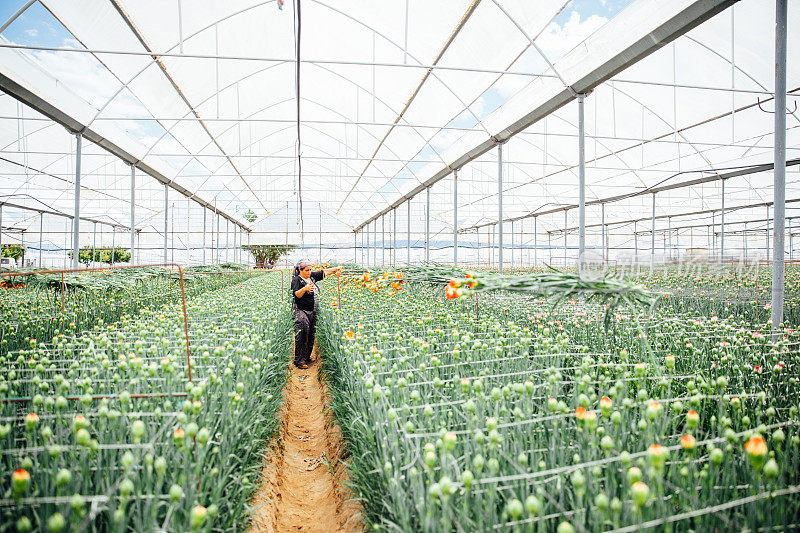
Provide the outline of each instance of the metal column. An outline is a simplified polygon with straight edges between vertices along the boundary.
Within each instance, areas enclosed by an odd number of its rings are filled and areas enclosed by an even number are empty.
[[[93,222],[93,233],[92,252],[90,264],[92,264],[95,262],[95,258],[97,254],[96,242],[97,222]]]
[[[130,263],[131,265],[135,264],[135,257],[134,253],[135,241],[135,172],[135,166],[131,164],[131,175],[130,198],[131,207],[130,218]]]
[[[510,240],[511,256],[511,260],[510,265],[512,269],[514,266],[515,257],[514,242],[514,222],[512,219],[511,224]]]
[[[358,264],[358,248],[357,244],[358,232],[354,230],[354,263]]]
[[[392,244],[392,264],[393,268],[398,262],[397,255],[397,211],[395,207],[393,210],[393,221]]]
[[[538,260],[538,238],[537,227],[538,217],[534,217],[534,266],[537,264]]]
[[[720,245],[720,262],[724,261],[725,243],[725,182],[724,178],[721,182],[721,222]]]
[[[73,232],[73,268],[77,269],[79,264],[79,246],[80,224],[80,191],[81,169],[81,154],[82,134],[77,132],[76,137],[76,162],[75,160],[76,169],[74,189],[74,212],[72,234]]]
[[[430,262],[430,216],[431,212],[430,205],[430,186],[426,190],[426,212],[425,235],[425,262],[428,263]]]
[[[569,210],[565,209],[564,214],[564,247],[565,260],[564,264],[566,267],[567,263],[567,253],[568,255],[567,249],[568,243],[567,238],[568,216],[568,211]]]
[[[766,227],[766,247],[765,245],[766,253],[766,260],[769,261],[770,259],[770,249],[769,245],[770,239],[770,207],[768,204],[767,208]]]
[[[503,159],[502,144],[497,144],[498,156],[498,233],[497,237],[498,255],[498,270],[501,274],[503,271],[503,204],[502,206],[503,198],[502,182],[503,174]]]
[[[230,226],[230,222],[226,217],[226,231],[225,236],[226,234],[225,249],[225,262],[229,262],[230,261],[229,254],[230,247],[229,234]]]
[[[773,331],[783,322],[784,290],[785,190],[786,182],[786,69],[787,53],[787,10],[788,0],[776,0],[775,61],[775,118],[774,173],[774,222],[772,280],[772,296],[771,315]]]
[[[607,261],[606,233],[605,216],[605,205],[603,202],[601,205],[601,246],[603,261]]]
[[[411,224],[411,200],[410,197],[407,201],[407,264],[411,264],[410,244]]]
[[[168,235],[168,191],[169,189],[168,184],[164,183],[164,228],[163,257],[163,262],[168,264],[168,251],[167,253],[168,245],[167,241]]]
[[[186,239],[185,247],[186,255],[186,259],[185,264],[188,266],[190,257],[190,209],[191,203],[190,205],[191,200],[187,197],[187,216]]]
[[[386,244],[385,237],[385,214],[381,216],[381,266],[385,266],[386,263],[385,258],[385,248],[386,250],[385,242]]]
[[[0,203],[0,258],[2,255],[2,211],[3,205],[4,204]],[[65,250],[65,254],[66,256],[66,252]]]
[[[203,206],[203,230],[202,253],[202,264],[205,265],[206,263],[206,248],[207,214],[207,209]]]
[[[42,255],[43,233],[43,221],[44,213],[40,211],[40,220],[39,243],[39,250],[38,265],[40,269],[42,266]]]
[[[585,136],[584,113],[584,94],[577,94],[578,106],[578,139],[579,161],[579,225],[578,262],[579,273],[583,270],[584,266],[585,244]]]
[[[454,169],[453,176],[453,209],[454,207],[453,216],[453,260],[455,266],[458,262],[458,195],[458,171]]]
[[[654,193],[652,196],[651,228],[651,256],[650,263],[652,268],[654,263],[655,243],[655,227],[656,221],[655,216],[656,200],[656,196]]]

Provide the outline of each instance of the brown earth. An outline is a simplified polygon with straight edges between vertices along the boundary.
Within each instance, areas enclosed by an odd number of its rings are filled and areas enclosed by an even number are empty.
[[[280,414],[282,419],[277,440],[267,452],[262,475],[262,484],[251,502],[253,508],[251,532],[285,532],[296,531],[309,532],[364,531],[359,519],[359,504],[353,500],[346,486],[347,472],[345,463],[339,459],[342,443],[340,428],[333,422],[330,412],[325,409],[328,397],[327,389],[319,374],[321,363],[316,347],[312,356],[316,362],[304,371],[291,365],[290,378],[283,392],[284,406]]]

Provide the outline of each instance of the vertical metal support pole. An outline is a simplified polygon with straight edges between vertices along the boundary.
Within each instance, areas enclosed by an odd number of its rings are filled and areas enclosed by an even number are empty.
[[[206,263],[206,243],[207,221],[207,209],[203,206],[203,230],[202,253],[202,264],[205,265]]]
[[[743,240],[744,257],[746,260],[747,256],[747,222],[744,223]]]
[[[668,217],[668,247],[665,243],[665,245],[668,249],[668,257],[670,261],[673,259],[672,233],[671,226],[671,217]]]
[[[603,202],[601,205],[601,241],[602,239],[601,245],[603,261],[607,261],[606,233],[605,216],[605,205]]]
[[[514,266],[515,257],[514,242],[514,222],[512,219],[511,224],[510,240],[511,256],[511,260],[510,265],[512,269]]]
[[[358,264],[358,248],[357,244],[358,235],[358,231],[354,231],[354,263]]]
[[[788,219],[788,227],[789,249],[789,260],[792,261],[793,259],[793,246],[792,225],[792,219]]]
[[[230,261],[229,254],[230,246],[229,239],[230,221],[226,218],[226,230],[225,237],[226,235],[225,248],[225,261],[228,262]]]
[[[74,189],[74,212],[72,234],[73,232],[73,241],[72,245],[73,251],[73,268],[77,269],[79,264],[79,247],[80,225],[80,191],[81,169],[81,155],[82,133],[76,133],[76,159],[75,161],[76,169]]]
[[[776,0],[775,61],[775,95],[774,172],[774,219],[771,317],[773,330],[777,333],[777,329],[783,321],[784,293],[785,207],[786,167],[786,73],[787,51],[787,12],[788,0]]]
[[[112,226],[112,243],[110,255],[110,262],[113,267],[115,260],[115,242],[116,226]]]
[[[724,261],[725,245],[725,182],[724,178],[721,182],[721,222],[720,245],[720,262]]]
[[[164,230],[163,253],[163,262],[168,264],[168,241],[167,243],[168,235],[168,215],[169,211],[168,206],[168,193],[169,189],[168,184],[164,183]]]
[[[318,204],[319,214],[319,262],[321,265],[322,261],[322,215],[321,204]]]
[[[39,242],[39,246],[38,267],[41,268],[42,266],[42,256],[43,234],[43,221],[44,213],[40,211],[40,221]]]
[[[503,271],[503,187],[502,183],[503,173],[503,157],[502,144],[497,144],[498,156],[498,237],[497,241],[498,251],[498,270],[501,274]]]
[[[4,204],[0,203],[0,258],[2,255],[2,211],[3,205]],[[66,250],[65,252],[65,257],[66,255]]]
[[[635,260],[638,264],[638,238],[637,225],[637,221],[634,221],[634,235],[635,255]]]
[[[651,224],[651,256],[650,261],[651,269],[654,264],[655,242],[655,226],[656,222],[655,215],[656,201],[656,197],[655,192],[652,196],[652,201]]]
[[[453,175],[453,260],[454,266],[458,264],[458,170],[454,170]]]
[[[428,263],[430,262],[430,212],[431,214],[430,205],[430,186],[426,190],[426,212],[425,235],[425,262]]]
[[[411,228],[411,197],[407,201],[407,264],[410,265],[411,263],[410,242]]]
[[[373,263],[372,261],[373,266],[378,266],[377,257],[377,219],[372,222],[373,232]]]
[[[538,262],[538,234],[537,229],[538,217],[534,217],[534,265],[535,267]]]
[[[386,244],[385,235],[385,213],[381,218],[381,266],[385,266],[386,262],[385,261],[385,248],[386,250],[385,242]]]
[[[190,214],[191,200],[187,198],[187,216],[186,239],[185,247],[186,255],[186,259],[185,264],[189,265],[190,253]]]
[[[563,245],[564,253],[564,260],[565,258],[564,264],[566,267],[567,263],[567,257],[568,253],[567,248],[568,244],[567,237],[568,211],[569,210],[565,209],[564,214],[564,247]]]
[[[766,229],[766,260],[769,261],[770,259],[770,245],[769,247],[770,239],[770,207],[771,206],[767,205]]]
[[[92,253],[91,260],[90,264],[93,264],[97,255],[96,241],[97,229],[97,222],[93,222],[93,232]]]
[[[132,266],[137,258],[134,253],[135,241],[135,166],[131,165],[130,199],[131,208],[130,215],[130,263]]]
[[[392,257],[392,267],[396,266],[398,262],[397,241],[397,210],[395,207],[393,210],[393,221],[392,244],[392,248],[393,252]]]
[[[578,204],[579,214],[579,232],[578,255],[578,264],[579,272],[582,272],[584,267],[585,245],[585,136],[584,113],[584,94],[577,94],[578,108],[578,140],[579,162],[579,200]]]

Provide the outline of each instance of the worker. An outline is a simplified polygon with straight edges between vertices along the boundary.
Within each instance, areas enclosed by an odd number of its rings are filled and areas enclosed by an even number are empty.
[[[343,267],[328,268],[312,272],[312,263],[307,260],[301,260],[295,267],[291,283],[291,291],[293,298],[293,303],[296,335],[295,340],[295,354],[294,363],[298,368],[305,369],[312,363],[311,356],[314,343],[316,315],[318,304],[319,287],[315,284],[329,275],[341,271]]]

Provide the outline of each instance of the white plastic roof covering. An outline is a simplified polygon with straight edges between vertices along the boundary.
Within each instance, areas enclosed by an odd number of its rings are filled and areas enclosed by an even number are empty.
[[[498,134],[548,97],[646,34],[657,21],[694,3],[689,0],[540,0],[352,1],[344,3],[302,0],[301,132],[303,225],[306,241],[315,239],[321,223],[326,235],[351,231],[485,139]],[[299,229],[293,4],[280,9],[275,1],[42,0],[9,26],[2,37],[29,32],[25,44],[41,49],[0,47],[0,70],[167,177],[247,225],[245,212],[256,214],[255,231],[270,235]],[[772,111],[774,1],[743,0],[601,85],[586,100],[587,201],[650,187],[681,171],[739,166],[772,161],[772,116],[753,103]],[[3,195],[17,194],[12,201],[71,213],[75,139],[45,118],[4,95],[0,100],[0,172],[4,173]],[[504,216],[515,217],[577,202],[577,109],[572,102],[513,137],[504,145]],[[129,167],[101,149],[84,142],[84,215],[128,225]],[[496,151],[492,150],[459,169],[459,228],[497,221]],[[658,215],[694,212],[720,205],[718,183],[659,194]],[[726,187],[727,207],[771,200],[771,171],[729,181]],[[143,177],[137,184],[137,228],[161,229],[163,187]],[[452,179],[447,178],[432,187],[432,235],[441,240],[452,230]],[[799,87],[800,4],[789,3],[788,90]],[[606,221],[650,216],[650,196],[643,196],[607,205]],[[172,192],[179,227],[198,227],[202,213]],[[45,17],[69,32],[66,43],[31,34]],[[788,159],[800,156],[799,115],[788,116]],[[540,217],[538,231],[563,229],[563,213]],[[788,172],[787,199],[799,198],[797,166]],[[424,194],[413,200],[414,231],[420,231]],[[587,209],[587,224],[599,223],[600,207]],[[763,213],[743,210],[729,217],[763,218]],[[23,217],[17,224],[35,231],[35,217]],[[405,230],[406,209],[400,207],[398,228]],[[577,213],[568,212],[568,225],[576,225]]]

